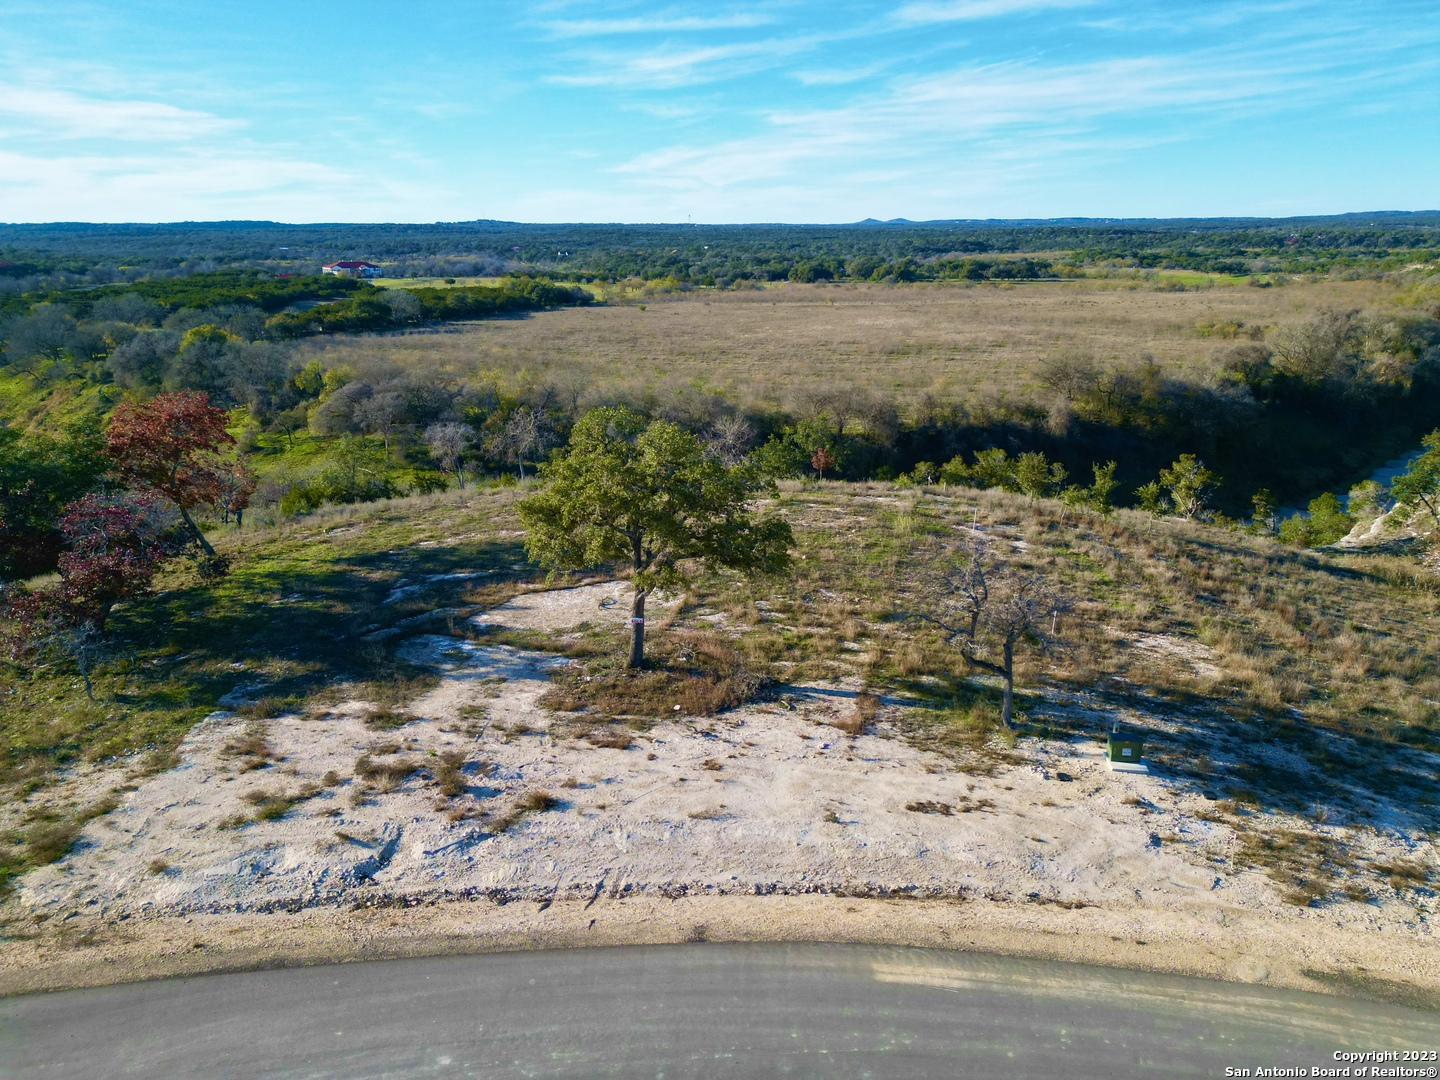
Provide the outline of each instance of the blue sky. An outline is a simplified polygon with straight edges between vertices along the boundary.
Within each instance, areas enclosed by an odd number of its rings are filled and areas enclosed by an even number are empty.
[[[871,218],[1278,215],[1440,207],[1440,1],[1128,2],[1097,0],[778,0],[705,4],[315,0],[223,2],[0,2],[0,220],[151,221],[242,218],[312,221],[511,219],[533,221],[837,222]]]

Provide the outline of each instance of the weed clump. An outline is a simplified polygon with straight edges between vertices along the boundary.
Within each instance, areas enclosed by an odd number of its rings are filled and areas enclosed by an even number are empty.
[[[1281,898],[1287,903],[1300,907],[1315,906],[1329,897],[1338,872],[1353,867],[1350,858],[1340,844],[1323,833],[1280,829],[1271,831],[1249,831],[1242,834],[1240,847],[1235,856],[1236,866],[1251,866],[1261,870],[1283,889]]]
[[[1398,893],[1407,888],[1422,887],[1428,883],[1432,872],[1423,864],[1414,860],[1397,859],[1389,862],[1376,862],[1371,864],[1371,869],[1377,874],[1385,878],[1390,886]]]
[[[614,726],[607,726],[588,731],[584,736],[585,741],[596,747],[629,750],[634,744],[634,740],[631,732],[622,727]]]
[[[389,705],[380,705],[371,708],[365,713],[364,722],[367,727],[379,730],[395,730],[407,725],[417,718],[408,712]]]
[[[537,789],[520,796],[506,811],[491,818],[487,824],[491,832],[498,835],[509,830],[530,814],[549,811],[562,805],[562,801],[545,790]]]
[[[24,837],[29,861],[34,865],[42,865],[57,861],[71,851],[81,832],[81,823],[74,821],[39,822],[27,830]]]
[[[233,711],[236,716],[257,721],[273,719],[295,710],[303,705],[303,699],[296,697],[265,696],[255,701],[239,705]]]
[[[275,762],[283,760],[268,743],[265,728],[259,724],[252,724],[243,735],[229,741],[221,747],[220,757],[237,760],[239,772],[244,773],[267,768]]]
[[[467,754],[460,750],[446,750],[439,755],[439,764],[433,770],[433,776],[440,794],[447,798],[454,798],[464,793],[467,788],[465,775],[463,770],[467,763]],[[477,762],[476,771],[480,776],[488,773],[490,767],[487,763]]]
[[[862,734],[867,726],[874,722],[879,713],[880,701],[875,695],[862,691],[855,698],[853,710],[848,715],[830,720],[828,723],[853,737]]]
[[[955,809],[952,804],[938,801],[926,800],[907,802],[905,809],[912,812],[950,816],[954,814]]]
[[[358,758],[354,767],[355,775],[370,787],[383,792],[392,791],[420,768],[419,763],[405,757],[379,763],[368,753]]]

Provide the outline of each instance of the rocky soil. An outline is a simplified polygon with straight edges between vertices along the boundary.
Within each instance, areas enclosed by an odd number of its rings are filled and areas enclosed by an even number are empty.
[[[1235,828],[1208,815],[1204,793],[1152,776],[1108,772],[1099,743],[1026,740],[1013,764],[964,773],[951,760],[914,747],[896,729],[903,703],[886,704],[866,733],[852,737],[833,725],[854,711],[855,687],[838,684],[791,686],[778,702],[743,707],[717,718],[664,721],[642,733],[616,727],[586,739],[537,703],[559,658],[447,637],[420,635],[401,646],[406,658],[441,671],[440,684],[410,707],[418,718],[391,732],[366,726],[367,703],[352,699],[321,715],[290,715],[260,723],[217,712],[186,738],[178,767],[141,781],[115,811],[90,823],[71,856],[26,875],[17,900],[33,913],[47,917],[250,912],[481,896],[502,900],[612,897],[824,893],[853,896],[978,897],[1007,902],[1199,912],[1218,921],[1239,910],[1429,935],[1429,911],[1394,897],[1297,910],[1262,873],[1234,868]],[[490,625],[547,630],[626,615],[622,586],[611,583],[523,596],[480,617]],[[1433,844],[1398,832],[1364,839],[1370,856],[1434,859]],[[438,789],[448,761],[451,797]]]

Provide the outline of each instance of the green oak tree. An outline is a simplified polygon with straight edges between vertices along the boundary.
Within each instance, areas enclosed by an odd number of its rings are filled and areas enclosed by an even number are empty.
[[[1406,472],[1392,481],[1391,494],[1401,507],[1412,513],[1423,510],[1433,522],[1440,524],[1440,430],[1436,430],[1423,439],[1422,444],[1425,449],[1410,465]]]
[[[1171,505],[1178,516],[1192,520],[1205,516],[1208,498],[1220,481],[1194,454],[1182,454],[1169,468],[1160,470],[1159,484],[1168,491]]]
[[[789,525],[776,517],[756,517],[749,506],[752,496],[773,488],[747,465],[727,466],[708,452],[698,439],[671,422],[647,419],[625,408],[601,408],[588,413],[574,427],[569,444],[539,469],[543,487],[520,502],[517,508],[527,530],[526,551],[540,564],[552,570],[580,569],[608,562],[628,562],[634,587],[628,667],[643,665],[645,600],[654,590],[683,588],[690,579],[683,564],[693,562],[760,575],[778,574],[787,568],[793,538]]]

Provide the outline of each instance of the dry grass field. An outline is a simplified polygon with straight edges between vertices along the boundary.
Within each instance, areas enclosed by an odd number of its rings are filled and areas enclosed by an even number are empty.
[[[1061,347],[1087,349],[1103,362],[1131,363],[1148,353],[1168,369],[1198,377],[1208,371],[1213,353],[1230,338],[1301,319],[1320,309],[1354,309],[1387,302],[1397,286],[1372,281],[1294,283],[1269,289],[1230,284],[1175,292],[1150,282],[1091,281],[1016,284],[780,285],[747,291],[699,291],[584,309],[567,309],[393,336],[345,338],[309,346],[330,365],[381,356],[451,380],[465,381],[488,369],[506,378],[552,382],[579,390],[644,390],[697,384],[754,405],[783,405],[810,388],[857,385],[912,400],[928,392],[951,399],[978,399],[1027,392],[1036,363]]]

